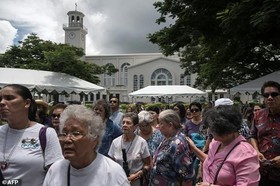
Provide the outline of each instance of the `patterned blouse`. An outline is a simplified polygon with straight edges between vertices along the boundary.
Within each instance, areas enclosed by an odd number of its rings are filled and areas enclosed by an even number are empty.
[[[149,151],[152,158],[155,151],[163,140],[164,138],[164,137],[158,129],[155,129],[153,133],[150,137],[150,138],[146,140],[148,145]],[[140,130],[137,130],[136,134],[140,135]]]
[[[192,180],[194,176],[193,164],[190,152],[189,146],[186,140],[186,136],[183,133],[179,132],[176,135],[168,139],[166,139],[161,143],[159,147],[154,153],[153,163],[153,167],[151,170],[150,182],[150,186],[157,185],[174,186],[181,185],[182,182]]]
[[[265,158],[269,160],[275,158],[276,156],[280,156],[280,114],[278,113],[274,115],[266,108],[256,112],[254,118],[251,130],[252,137],[257,140],[259,151],[263,154]],[[268,167],[268,169],[266,170],[262,169],[263,168],[261,165],[261,169],[262,174],[267,173],[265,174],[269,174],[270,179],[280,181],[280,168],[272,167]]]

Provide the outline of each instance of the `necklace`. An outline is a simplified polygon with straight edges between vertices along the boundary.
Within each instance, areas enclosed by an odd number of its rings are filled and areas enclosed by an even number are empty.
[[[5,153],[7,142],[7,141],[9,130],[9,128],[11,127],[7,126],[7,130],[5,136],[5,142],[3,148],[3,163],[2,161],[0,166],[3,171],[7,169],[9,165],[9,161],[15,150],[17,146],[21,140],[21,135],[18,140],[15,144],[10,152],[6,158]],[[28,129],[29,124],[28,122],[28,124],[24,129],[24,131],[27,127]]]
[[[128,153],[136,136],[136,134],[130,143],[127,149],[125,148],[126,149],[126,153]],[[124,149],[123,146],[123,139],[124,141],[123,137],[122,135],[121,148]]]

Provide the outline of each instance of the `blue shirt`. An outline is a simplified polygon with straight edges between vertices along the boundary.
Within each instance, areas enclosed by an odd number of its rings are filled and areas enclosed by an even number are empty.
[[[110,119],[116,124],[120,126],[121,128],[122,126],[122,121],[123,113],[118,110],[112,113],[112,115],[108,118]]]
[[[98,152],[108,157],[108,152],[110,148],[111,144],[113,140],[123,134],[120,127],[111,120],[109,118],[106,122],[106,126],[104,136],[103,136],[101,144],[98,150]]]

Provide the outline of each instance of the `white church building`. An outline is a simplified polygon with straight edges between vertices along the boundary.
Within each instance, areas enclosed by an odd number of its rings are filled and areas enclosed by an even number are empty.
[[[181,63],[178,56],[172,56],[166,57],[160,53],[138,53],[134,54],[124,54],[102,55],[84,56],[84,60],[90,63],[94,63],[98,65],[112,64],[119,71],[111,75],[103,74],[99,75],[100,81],[100,86],[105,87],[107,91],[104,93],[87,96],[83,97],[84,101],[93,101],[100,98],[108,99],[113,96],[118,97],[121,102],[136,102],[141,101],[141,102],[164,101],[181,101],[188,102],[189,98],[187,99],[183,97],[179,98],[172,97],[165,100],[167,98],[135,98],[131,98],[127,95],[132,92],[150,85],[187,85],[192,87],[194,85],[196,78],[195,74],[184,76],[184,70],[180,66]],[[86,34],[88,33],[86,28],[83,24],[84,15],[82,12],[76,11],[68,11],[68,24],[63,26],[65,33],[65,43],[81,48],[86,49]],[[215,95],[211,95],[207,100],[212,100],[225,96],[226,90]]]

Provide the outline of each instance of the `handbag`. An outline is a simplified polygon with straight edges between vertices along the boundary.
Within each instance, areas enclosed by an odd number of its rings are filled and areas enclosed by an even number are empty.
[[[205,145],[206,140],[204,136],[202,134],[198,133],[192,133],[191,132],[190,137],[193,141],[196,147],[199,147],[197,148],[202,149]]]

